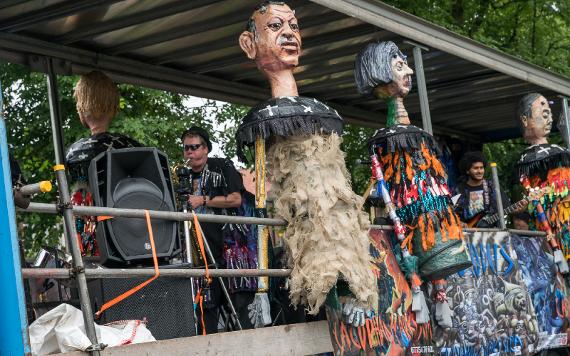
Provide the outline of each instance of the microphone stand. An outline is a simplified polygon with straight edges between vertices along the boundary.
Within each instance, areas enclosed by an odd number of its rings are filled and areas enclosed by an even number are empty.
[[[189,192],[190,192],[192,185],[189,180],[190,172],[187,167],[184,166],[177,169],[176,174],[178,176],[180,183],[176,193],[179,193],[184,214],[190,210],[195,211],[188,203]],[[239,330],[243,329],[236,311],[222,277],[217,277],[221,288],[228,303],[229,308],[235,324]],[[191,240],[190,231],[191,225],[189,221],[185,220],[184,223],[184,229],[186,248],[186,259],[192,269],[194,267],[191,250]],[[217,263],[212,253],[206,237],[199,223],[194,227],[198,230],[199,229],[202,234],[206,255],[214,269],[218,269]],[[192,279],[192,297],[193,305],[195,305],[194,288],[194,284]],[[195,307],[194,309],[195,320],[197,321]],[[188,164],[190,160],[187,160],[184,164]],[[208,260],[203,262],[208,264]]]
[[[222,290],[227,300],[229,308],[235,324],[239,330],[243,329],[236,311],[222,277],[217,277],[220,284]],[[202,229],[199,223],[194,227],[200,230],[202,234],[204,245],[207,255],[206,257],[211,260],[211,264],[213,267],[213,269],[218,269],[218,266],[212,253],[210,247]],[[208,260],[203,262],[208,263]]]
[[[186,254],[185,258],[188,265],[191,270],[194,266],[191,247],[191,239],[190,232],[191,224],[187,219],[183,223],[185,246],[186,244]],[[194,320],[194,325],[195,335],[199,334],[198,333],[198,327],[196,309],[195,293],[194,282],[194,278],[190,276],[192,305]],[[188,198],[187,194],[181,194],[180,197],[182,208],[184,213],[188,213]]]

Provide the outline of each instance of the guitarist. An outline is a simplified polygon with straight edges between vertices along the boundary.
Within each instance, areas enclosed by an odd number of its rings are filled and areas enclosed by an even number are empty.
[[[470,151],[465,154],[460,161],[459,166],[461,176],[455,191],[454,195],[460,195],[459,200],[457,201],[455,210],[463,223],[470,227],[495,227],[496,223],[491,226],[481,226],[485,224],[480,220],[485,216],[497,213],[496,198],[496,193],[492,181],[484,178],[487,162],[482,152],[478,151]],[[501,195],[504,206],[509,204],[508,198],[502,191]]]

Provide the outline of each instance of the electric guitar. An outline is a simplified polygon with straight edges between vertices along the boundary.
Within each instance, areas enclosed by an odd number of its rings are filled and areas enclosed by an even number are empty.
[[[544,195],[551,189],[548,188],[538,189],[530,193],[528,197],[526,197],[519,201],[507,207],[503,211],[505,216],[513,213],[528,205],[531,201],[540,199]],[[468,228],[478,227],[483,228],[493,226],[500,218],[498,213],[487,215],[484,211],[477,214],[469,220],[466,224]]]

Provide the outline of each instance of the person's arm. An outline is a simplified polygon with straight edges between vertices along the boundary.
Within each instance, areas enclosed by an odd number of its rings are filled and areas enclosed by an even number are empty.
[[[212,208],[239,208],[243,200],[241,194],[244,189],[242,176],[235,168],[229,159],[222,162],[222,173],[227,185],[227,195],[218,195],[213,197],[205,196],[190,196],[189,201],[193,208],[200,206],[204,206]]]
[[[234,192],[224,196],[216,196],[212,198],[205,196],[197,196],[191,195],[188,200],[191,205],[194,209],[200,206],[204,206],[214,208],[238,208],[241,204],[241,194],[238,192]]]

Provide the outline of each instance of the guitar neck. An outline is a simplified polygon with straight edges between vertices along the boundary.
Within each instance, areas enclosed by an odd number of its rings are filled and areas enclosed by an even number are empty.
[[[503,210],[504,214],[510,214],[526,205],[528,205],[529,201],[527,197],[509,206]],[[483,218],[484,221],[490,224],[492,224],[498,221],[499,219],[499,215],[500,214],[496,213],[494,214]]]

